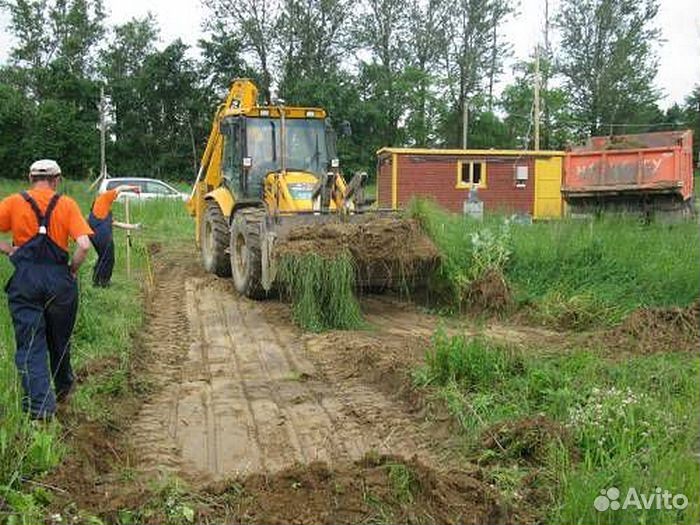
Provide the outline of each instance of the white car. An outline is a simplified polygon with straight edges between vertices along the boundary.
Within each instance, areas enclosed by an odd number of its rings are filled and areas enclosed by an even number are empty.
[[[172,186],[162,181],[156,179],[132,177],[121,177],[117,178],[107,178],[101,182],[98,192],[101,193],[111,190],[121,185],[128,185],[140,187],[140,192],[125,191],[120,194],[117,200],[122,202],[126,199],[150,200],[155,199],[175,199],[184,201],[188,201],[189,195],[178,190]]]

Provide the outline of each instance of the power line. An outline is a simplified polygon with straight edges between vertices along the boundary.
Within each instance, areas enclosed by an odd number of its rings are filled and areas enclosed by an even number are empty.
[[[589,122],[573,118],[569,119],[563,119],[559,122],[591,125],[595,125],[601,127],[655,127],[688,125],[689,127],[692,123],[681,121],[671,121],[659,123],[613,123],[593,122]],[[527,115],[515,113],[508,113],[506,117],[516,117],[524,119],[531,119],[532,115]]]

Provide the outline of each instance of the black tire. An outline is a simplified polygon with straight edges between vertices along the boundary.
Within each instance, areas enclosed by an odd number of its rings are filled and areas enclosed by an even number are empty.
[[[200,240],[202,260],[205,269],[209,272],[221,277],[231,277],[231,260],[227,251],[229,244],[229,229],[227,220],[216,201],[207,201],[201,224],[201,231]]]
[[[264,210],[256,208],[244,208],[235,212],[231,226],[230,243],[230,264],[235,288],[241,294],[253,299],[265,298],[266,294],[261,282],[262,268],[260,228],[264,217]]]

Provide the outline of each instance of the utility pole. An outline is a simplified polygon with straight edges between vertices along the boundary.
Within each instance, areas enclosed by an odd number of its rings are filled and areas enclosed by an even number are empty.
[[[536,47],[535,58],[535,68],[534,91],[534,150],[537,151],[540,149],[540,78],[539,43]]]
[[[104,86],[101,86],[100,93],[100,176],[98,180],[101,180],[107,176],[106,159],[106,116],[105,118],[106,108],[104,90]]]
[[[548,102],[548,97],[549,77],[551,73],[551,57],[549,37],[549,0],[545,0],[544,41],[544,53],[546,66],[541,81],[541,89],[544,94],[544,98],[542,101],[542,110],[545,134],[544,141],[544,149],[550,149],[551,140],[550,131],[550,112]]]
[[[467,145],[468,143],[467,139],[468,131],[468,101],[465,96],[463,103],[463,107],[462,130],[462,149],[467,149]]]

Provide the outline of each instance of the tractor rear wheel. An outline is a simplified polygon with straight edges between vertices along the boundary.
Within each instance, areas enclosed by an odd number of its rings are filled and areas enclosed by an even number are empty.
[[[245,208],[236,211],[231,225],[230,246],[230,261],[235,288],[241,294],[254,299],[264,298],[266,294],[261,282],[262,270],[261,243],[261,225],[264,218],[264,210],[256,208]]]
[[[228,222],[216,201],[207,201],[201,224],[201,233],[200,240],[203,265],[207,271],[221,277],[231,277],[231,272],[230,258],[227,252],[229,241],[229,231]]]

